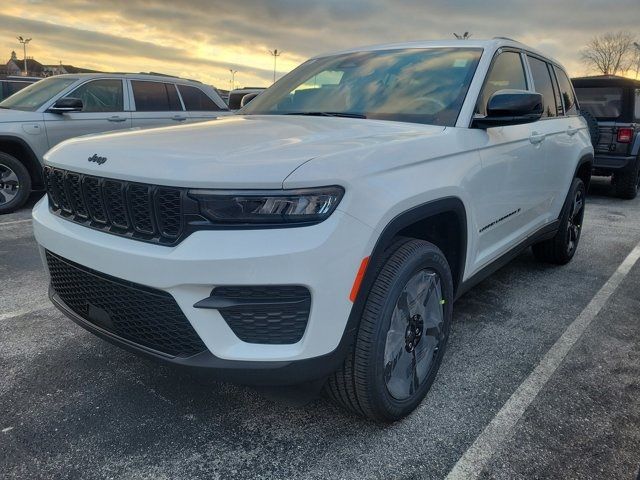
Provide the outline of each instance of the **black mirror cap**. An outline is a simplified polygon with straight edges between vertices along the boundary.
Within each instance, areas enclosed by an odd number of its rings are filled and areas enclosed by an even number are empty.
[[[492,95],[487,104],[487,116],[474,118],[474,127],[483,128],[530,123],[539,120],[543,113],[543,96],[538,93],[522,90],[499,90]]]
[[[248,94],[243,96],[241,100],[240,105],[241,108],[248,104],[249,102],[259,95],[259,93],[250,93]]]
[[[67,97],[57,100],[55,103],[49,110],[48,112],[57,113],[79,112],[83,110],[83,102],[80,98]]]

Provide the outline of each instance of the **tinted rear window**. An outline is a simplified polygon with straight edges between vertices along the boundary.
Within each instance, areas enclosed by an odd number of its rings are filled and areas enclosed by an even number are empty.
[[[182,109],[174,84],[146,81],[135,81],[131,81],[133,90],[136,107],[136,111],[181,111]]]
[[[592,87],[588,88],[580,87],[574,88],[580,104],[581,109],[585,110],[597,118],[616,119],[622,114],[622,103],[623,89],[618,87]]]
[[[178,85],[178,87],[187,111],[217,111],[221,109],[217,104],[201,90],[195,87],[182,85]]]

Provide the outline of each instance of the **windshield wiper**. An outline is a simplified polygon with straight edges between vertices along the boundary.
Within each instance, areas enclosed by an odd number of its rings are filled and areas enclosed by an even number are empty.
[[[315,116],[339,117],[365,119],[368,118],[364,115],[355,113],[343,112],[335,112],[313,111],[307,112],[289,112],[284,114],[287,115]]]

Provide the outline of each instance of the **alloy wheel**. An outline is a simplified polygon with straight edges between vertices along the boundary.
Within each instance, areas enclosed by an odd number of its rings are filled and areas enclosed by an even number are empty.
[[[0,163],[0,205],[9,204],[19,194],[20,184],[17,174],[7,165]]]
[[[386,386],[389,394],[398,400],[407,400],[427,381],[444,337],[444,312],[440,276],[432,269],[423,269],[415,274],[407,283],[400,294],[392,315],[389,329],[387,333],[384,356],[384,373]]]
[[[581,190],[577,190],[571,205],[571,209],[569,213],[568,222],[567,249],[568,253],[572,253],[577,246],[580,237],[584,213],[584,192]]]

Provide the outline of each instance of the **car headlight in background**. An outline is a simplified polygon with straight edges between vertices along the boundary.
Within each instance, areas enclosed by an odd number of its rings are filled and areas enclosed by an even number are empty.
[[[290,190],[256,190],[236,191],[195,189],[189,191],[189,196],[197,200],[199,204],[200,214],[213,223],[224,224],[266,224],[270,225],[285,224],[309,224],[318,223],[328,218],[338,205],[344,193],[344,188],[337,186]]]

